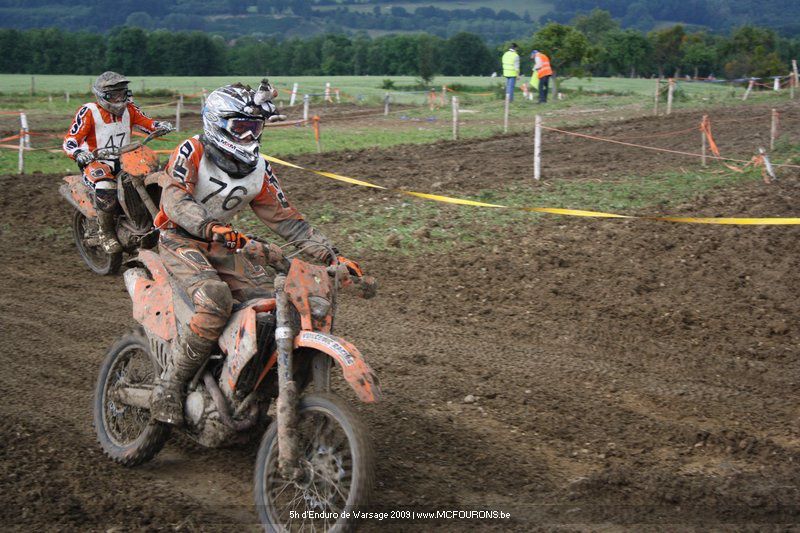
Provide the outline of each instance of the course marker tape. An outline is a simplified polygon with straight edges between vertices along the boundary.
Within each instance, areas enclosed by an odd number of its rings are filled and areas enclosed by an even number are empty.
[[[800,218],[757,218],[723,217],[719,218],[705,217],[645,216],[625,215],[595,211],[544,207],[516,207],[445,196],[385,187],[365,181],[333,173],[306,168],[299,165],[270,156],[261,154],[266,161],[280,165],[310,172],[331,179],[355,185],[398,193],[444,203],[480,207],[506,209],[570,216],[605,218],[634,219],[695,224],[736,225],[800,225]]]

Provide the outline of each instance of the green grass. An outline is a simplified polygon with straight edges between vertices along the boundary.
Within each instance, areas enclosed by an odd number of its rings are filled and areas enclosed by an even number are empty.
[[[393,251],[402,255],[447,251],[464,243],[491,244],[498,227],[535,223],[543,216],[556,216],[565,220],[571,217],[524,212],[520,210],[455,206],[415,198],[396,193],[378,192],[363,189],[352,194],[353,202],[360,204],[357,210],[345,211],[317,205],[302,206],[311,221],[323,228],[335,221],[337,242],[347,242],[347,248],[356,251]],[[645,176],[621,177],[613,182],[553,182],[510,187],[501,190],[487,189],[478,191],[472,199],[514,207],[555,207],[596,210],[621,214],[647,214],[647,208],[674,206],[712,189],[758,180],[762,177],[759,172],[749,171],[741,174],[715,168],[688,172],[668,172]],[[263,225],[249,212],[238,222],[249,231],[264,234]],[[396,235],[396,243],[390,242],[390,235]],[[694,213],[675,213],[690,215]]]

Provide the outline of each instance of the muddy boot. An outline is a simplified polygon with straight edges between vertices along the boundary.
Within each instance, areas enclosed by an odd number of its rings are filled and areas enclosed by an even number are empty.
[[[99,225],[98,235],[101,246],[107,254],[122,253],[123,249],[116,237],[115,224],[116,223],[114,214],[98,209],[97,212],[98,227]]]
[[[185,336],[173,344],[173,352],[164,377],[158,380],[152,394],[150,411],[153,419],[166,423],[178,426],[182,426],[184,422],[183,401],[186,385],[195,375],[208,358],[217,342],[208,340],[198,336],[190,330]]]

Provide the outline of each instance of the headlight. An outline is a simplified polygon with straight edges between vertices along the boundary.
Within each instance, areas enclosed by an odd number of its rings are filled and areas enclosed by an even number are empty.
[[[319,319],[323,318],[328,315],[331,307],[331,303],[327,299],[317,296],[309,296],[309,302],[311,313],[313,317]]]

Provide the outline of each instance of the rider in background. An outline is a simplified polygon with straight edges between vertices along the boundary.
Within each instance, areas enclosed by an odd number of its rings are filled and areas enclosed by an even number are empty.
[[[132,93],[128,88],[129,80],[117,73],[108,71],[97,77],[92,86],[97,101],[84,104],[78,111],[63,143],[63,150],[78,164],[83,176],[84,183],[90,188],[98,217],[100,242],[106,253],[116,253],[123,250],[114,232],[115,214],[118,208],[116,177],[120,170],[119,159],[98,160],[92,152],[99,148],[120,148],[131,143],[132,132],[134,127],[148,134],[160,129],[173,129],[169,122],[155,121],[146,116],[132,101]]]
[[[257,91],[239,84],[225,86],[209,94],[202,112],[204,134],[187,139],[175,149],[167,166],[162,185],[161,208],[154,224],[160,229],[159,252],[166,267],[192,300],[195,312],[187,324],[179,324],[179,342],[173,343],[175,351],[163,376],[158,380],[151,399],[151,414],[155,420],[177,425],[183,424],[184,387],[206,362],[230,316],[235,297],[240,301],[269,295],[271,280],[263,266],[275,261],[281,251],[274,245],[265,246],[249,239],[230,225],[234,216],[249,205],[260,220],[288,242],[311,240],[301,246],[302,252],[328,264],[337,258],[331,255],[331,242],[312,227],[289,202],[271,167],[259,154],[259,144],[265,121],[282,120],[271,100],[276,93],[267,80],[263,80]],[[361,274],[357,264],[340,257],[354,273]]]

